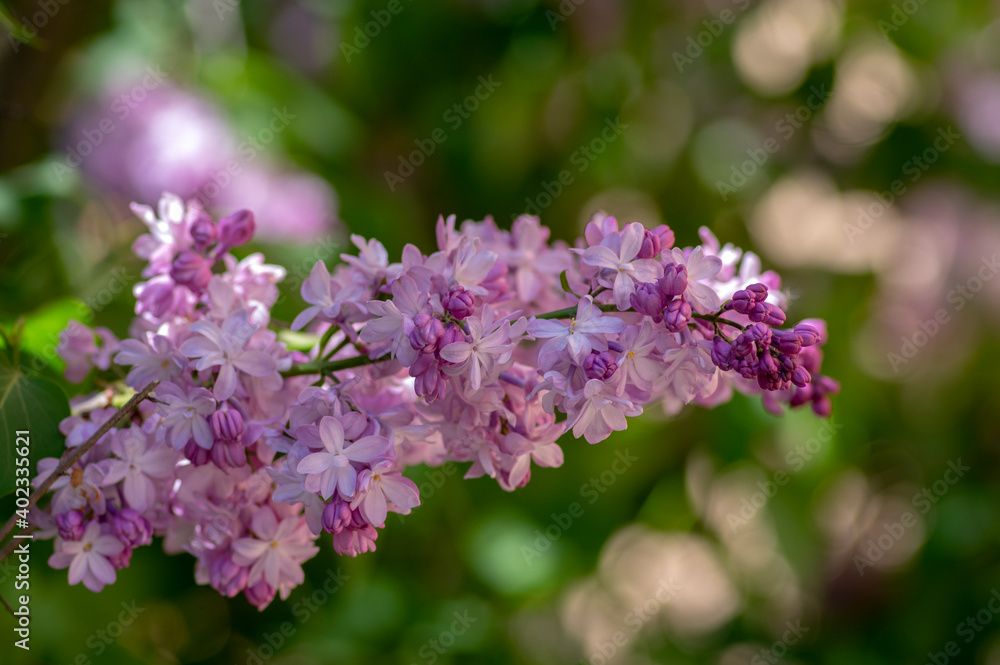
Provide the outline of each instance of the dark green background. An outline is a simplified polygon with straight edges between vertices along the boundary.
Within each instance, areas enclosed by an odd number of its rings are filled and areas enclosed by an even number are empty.
[[[451,627],[454,611],[478,619],[436,663],[572,663],[587,655],[568,631],[563,610],[568,589],[597,572],[603,546],[630,523],[710,544],[741,603],[736,613],[697,638],[654,620],[617,659],[629,663],[743,663],[782,636],[782,621],[800,619],[810,630],[784,661],[849,665],[920,663],[956,639],[962,652],[949,662],[1000,664],[1000,631],[991,623],[967,645],[956,631],[1000,589],[998,502],[996,305],[984,296],[953,317],[961,350],[944,342],[924,349],[910,371],[886,378],[865,360],[885,351],[863,335],[886,302],[881,279],[870,271],[832,272],[820,266],[783,267],[754,243],[746,225],[759,198],[776,179],[807,167],[827,174],[841,190],[888,188],[907,159],[932,145],[938,128],[956,123],[944,85],[955,59],[997,19],[995,2],[929,0],[891,37],[929,102],[891,123],[850,163],[828,159],[804,129],[787,141],[751,183],[725,202],[697,170],[699,132],[726,118],[767,136],[776,118],[808,101],[813,86],[831,86],[854,39],[884,40],[877,25],[894,11],[888,2],[847,2],[835,46],[787,93],[765,96],[742,80],[733,64],[733,39],[740,25],[727,26],[688,69],[678,73],[672,56],[728,3],[583,1],[565,20],[550,24],[558,3],[527,0],[401,1],[403,10],[349,62],[339,47],[386,2],[302,2],[330,57],[307,71],[284,56],[269,35],[277,16],[292,3],[249,0],[224,6],[239,14],[238,39],[200,50],[181,4],[156,0],[70,0],[40,33],[45,43],[0,55],[0,316],[6,324],[27,315],[26,351],[50,360],[44,375],[59,371],[50,346],[67,319],[81,317],[117,267],[134,283],[142,266],[128,251],[142,225],[128,216],[125,198],[78,180],[55,182],[50,173],[66,114],[102,89],[115,61],[149,61],[220,106],[240,133],[257,131],[276,105],[299,115],[269,151],[323,177],[337,189],[344,228],[381,239],[394,257],[407,241],[429,250],[438,213],[476,219],[491,214],[504,226],[566,168],[575,179],[541,216],[557,238],[573,239],[597,206],[628,221],[668,222],[681,245],[697,243],[697,227],[707,225],[724,241],[760,251],[766,268],[779,269],[796,297],[790,318],[823,317],[831,324],[825,370],[844,386],[834,403],[835,434],[760,512],[801,598],[800,610],[781,615],[760,583],[751,583],[724,537],[691,506],[692,469],[709,460],[725,484],[737,470],[762,480],[787,467],[786,454],[818,435],[822,423],[806,412],[775,419],[742,395],[713,410],[690,409],[666,421],[657,407],[599,446],[566,438],[563,468],[535,470],[528,487],[508,495],[493,482],[412,469],[411,478],[433,488],[410,517],[391,516],[374,553],[351,559],[337,557],[324,536],[321,553],[305,565],[307,583],[260,614],[241,598],[229,601],[193,581],[193,557],[164,555],[157,544],[138,551],[115,585],[96,595],[45,566],[51,545],[39,541],[32,548],[33,651],[15,654],[9,629],[0,630],[0,661],[63,665],[81,654],[92,663],[242,663],[287,621],[296,629],[267,663],[431,663],[425,646]],[[933,483],[958,459],[971,468],[922,519],[913,552],[895,567],[857,570],[820,528],[817,513],[835,485],[852,474],[867,481],[868,494],[846,493],[869,507]],[[926,179],[961,182],[980,201],[995,202],[1000,173],[965,136],[929,170]],[[389,191],[383,174],[440,126],[448,136],[406,182]],[[576,501],[585,508],[547,552],[527,566],[522,549]],[[572,155],[618,116],[631,128],[579,173]],[[501,84],[461,126],[451,129],[442,114],[475,90],[481,75]],[[580,488],[607,470],[625,449],[640,459],[590,505]],[[126,289],[92,318],[124,337],[133,302]],[[314,246],[258,245],[272,263],[309,267]],[[338,568],[350,579],[314,613],[304,601]],[[142,611],[120,638],[105,645],[99,635],[130,602]],[[274,316],[290,321],[301,305],[293,283]],[[15,18],[38,11],[36,1],[4,3]],[[2,594],[12,597],[12,577],[0,569]],[[961,279],[975,272],[976,262],[952,268]]]

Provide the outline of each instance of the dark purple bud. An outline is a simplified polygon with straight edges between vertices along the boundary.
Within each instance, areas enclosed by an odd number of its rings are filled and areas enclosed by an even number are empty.
[[[782,325],[786,319],[785,313],[777,306],[769,303],[761,303],[764,308],[765,312],[762,322],[772,327]]]
[[[247,452],[242,442],[231,440],[216,440],[210,451],[210,460],[220,469],[227,472],[233,469],[242,467],[247,464]]]
[[[413,317],[414,326],[409,335],[409,339],[413,348],[426,354],[433,353],[436,349],[439,340],[445,332],[444,324],[436,317],[426,313],[422,312]]]
[[[800,323],[795,326],[793,330],[800,339],[802,347],[807,347],[812,346],[818,343],[820,339],[820,334],[815,328],[807,324]]]
[[[126,547],[131,548],[147,545],[152,542],[152,528],[150,522],[138,511],[129,507],[121,510],[111,519],[112,532]]]
[[[446,392],[446,378],[441,369],[441,363],[433,355],[422,355],[409,367],[409,375],[414,378],[414,391],[428,402],[443,398]]]
[[[791,380],[797,387],[803,388],[811,382],[811,376],[807,370],[801,366],[794,369]]]
[[[813,399],[812,405],[812,409],[815,414],[820,417],[828,417],[832,412],[832,402],[826,395],[822,395]]]
[[[130,563],[132,552],[132,548],[126,546],[120,553],[107,557],[109,562],[115,570],[121,570],[127,567]]]
[[[276,589],[270,586],[262,577],[257,583],[252,586],[247,586],[244,591],[245,596],[248,602],[257,607],[262,608],[269,604],[273,599],[276,593]]]
[[[734,293],[728,306],[732,309],[742,314],[749,314],[755,302],[753,294],[747,290],[739,290]]]
[[[802,340],[795,332],[775,330],[772,333],[772,342],[778,349],[782,353],[788,355],[795,355],[801,350],[802,344]]]
[[[214,412],[210,418],[210,424],[216,441],[241,441],[244,428],[244,423],[241,415],[237,410],[230,408],[223,408]]]
[[[217,236],[217,228],[211,217],[202,212],[190,228],[190,234],[194,242],[195,246],[199,251],[203,251],[214,242]]]
[[[739,359],[738,363],[735,365],[735,369],[745,378],[750,379],[756,378],[760,372],[759,363],[755,355],[749,355]]]
[[[474,310],[474,295],[462,287],[455,287],[450,290],[444,300],[443,306],[449,314],[457,319],[463,319],[473,314]]]
[[[686,267],[671,263],[664,268],[664,276],[657,281],[657,286],[662,294],[668,298],[682,295],[685,291],[687,287],[688,275]]]
[[[763,372],[760,373],[756,376],[758,384],[763,390],[772,391],[782,390],[783,383],[777,375]]]
[[[755,356],[754,338],[748,333],[742,333],[734,341],[732,345],[732,351],[735,359],[741,359]]]
[[[212,275],[210,262],[193,250],[185,250],[176,256],[171,266],[170,275],[176,283],[186,285],[194,291],[202,291],[208,284]]]
[[[245,588],[250,568],[236,564],[227,554],[214,559],[210,568],[210,585],[222,595],[229,598],[234,597]]]
[[[661,250],[661,244],[660,237],[652,231],[646,228],[640,249],[637,255],[637,259],[649,259],[658,255]]]
[[[583,368],[588,379],[594,379],[605,380],[611,377],[617,371],[617,365],[615,361],[615,357],[610,353],[606,352],[591,353],[584,359]]]
[[[449,323],[445,328],[438,341],[438,349],[443,348],[449,344],[466,341],[466,336],[459,326],[453,323]]]
[[[76,510],[72,510],[67,513],[57,515],[55,519],[57,526],[59,536],[65,540],[79,540],[82,536],[85,530],[85,526],[82,512]]]
[[[769,351],[764,351],[759,358],[759,366],[761,372],[769,374],[776,374],[779,369],[779,365]]]
[[[668,304],[664,310],[663,315],[664,321],[667,329],[672,332],[679,332],[684,329],[692,317],[692,310],[689,304],[685,301],[681,299],[675,299]]]
[[[763,283],[755,283],[747,286],[746,291],[751,293],[755,302],[764,302],[768,296],[768,288]]]
[[[756,303],[756,302],[750,306],[746,314],[751,321],[756,322],[762,322],[766,317],[768,312],[766,303]]]
[[[190,439],[183,449],[183,452],[186,458],[195,466],[202,466],[210,461],[210,454],[209,450],[205,449],[198,445],[194,439]]]
[[[334,534],[339,533],[345,528],[351,525],[352,519],[352,511],[348,503],[338,498],[333,501],[326,504],[322,514],[322,524],[325,531]]]
[[[640,283],[637,287],[635,292],[630,296],[630,300],[633,310],[637,312],[651,317],[658,323],[662,318],[662,312],[669,299],[663,296],[657,285],[650,283]]]
[[[721,337],[716,336],[713,341],[711,356],[713,363],[722,370],[730,370],[732,358],[732,345]]]
[[[770,344],[772,337],[772,332],[767,326],[761,323],[756,323],[748,326],[744,332],[747,337],[759,343],[761,347],[765,347]]]
[[[253,236],[255,232],[255,221],[253,213],[243,208],[221,219],[218,226],[218,235],[220,243],[228,249],[246,244]]]

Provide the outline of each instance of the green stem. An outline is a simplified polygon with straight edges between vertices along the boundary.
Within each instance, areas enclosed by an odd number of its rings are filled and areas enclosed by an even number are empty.
[[[323,354],[323,352],[327,344],[333,335],[340,328],[335,325],[330,325],[323,335],[319,343],[319,354]]]
[[[550,312],[535,316],[534,318],[547,320],[552,319],[573,318],[576,314],[578,309],[576,305],[566,308]],[[594,305],[603,312],[619,312],[615,304]]]
[[[386,354],[377,358],[371,358],[366,355],[362,355],[333,361],[323,359],[295,365],[280,374],[285,377],[308,375],[329,374],[339,371],[387,361],[391,359],[391,354]],[[535,316],[536,319],[553,319],[572,318],[577,312],[577,306],[573,306]],[[618,312],[617,307],[613,304],[596,305],[602,312]]]
[[[746,330],[744,326],[740,324],[724,318],[721,315],[722,312],[710,315],[704,315],[696,312],[692,313],[692,317],[711,322],[717,326],[720,324],[725,324],[743,331]]]
[[[386,354],[377,358],[372,359],[366,355],[362,355],[333,361],[320,360],[295,365],[280,374],[285,377],[325,374],[391,360],[390,354]]]
[[[374,359],[363,354],[358,356],[332,361],[323,359],[295,365],[281,374],[285,377],[308,375],[326,375],[339,371],[387,361],[391,359],[391,354],[386,354]],[[711,315],[705,315],[693,312],[692,317],[714,323],[718,332],[720,324],[728,325],[743,331],[746,327],[722,317],[722,311]],[[535,319],[545,320],[571,318],[575,316],[577,311],[577,305],[534,316]],[[595,305],[600,311],[618,313],[617,306],[613,304]]]
[[[346,346],[350,343],[350,338],[346,337],[330,351],[323,356],[323,360],[328,360],[335,355]]]

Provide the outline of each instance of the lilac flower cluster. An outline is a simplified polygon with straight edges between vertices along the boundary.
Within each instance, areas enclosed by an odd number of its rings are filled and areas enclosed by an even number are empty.
[[[36,516],[56,542],[50,563],[95,591],[112,582],[135,548],[161,535],[168,552],[187,551],[197,558],[195,578],[231,598],[241,592],[260,609],[304,580],[301,563],[316,554],[315,538],[330,533],[336,552],[352,556],[372,550],[389,512],[406,514],[420,503],[417,487],[401,473],[408,465],[469,462],[466,478],[491,476],[507,491],[525,485],[535,466],[558,467],[564,458],[557,440],[565,431],[596,444],[656,401],[671,415],[690,402],[710,406],[729,400],[733,390],[763,395],[769,409],[810,404],[819,415],[828,414],[836,382],[819,375],[822,322],[807,322],[782,331],[784,301],[777,274],[760,272],[760,260],[702,232],[703,245],[681,249],[666,225],[652,230],[597,214],[576,246],[553,242],[535,217],[521,216],[507,232],[488,219],[457,225],[454,217],[437,221],[437,252],[427,255],[408,244],[395,264],[379,241],[352,237],[358,251],[331,270],[319,261],[300,290],[307,305],[290,327],[316,335],[309,354],[290,350],[269,324],[283,270],[254,253],[239,261],[229,252],[252,237],[255,218],[246,210],[215,221],[198,206],[165,194],[156,212],[138,204],[133,209],[151,230],[134,247],[149,263],[135,291],[137,315],[124,342],[102,330],[99,348],[93,332],[74,322],[58,347],[74,380],[114,363],[129,369],[124,383],[134,391],[158,381],[151,398],[121,427],[110,431],[55,483],[47,511]],[[74,415],[61,424],[69,448],[81,445],[114,413],[108,392],[75,399]],[[36,486],[55,470],[57,459],[41,460]]]

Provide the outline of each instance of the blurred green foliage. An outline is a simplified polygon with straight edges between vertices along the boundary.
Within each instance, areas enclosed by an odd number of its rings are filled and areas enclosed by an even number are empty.
[[[3,118],[0,122],[0,323],[26,315],[23,361],[74,394],[53,351],[54,338],[70,318],[125,334],[133,301],[127,287],[105,297],[112,269],[121,269],[134,284],[142,266],[128,251],[142,225],[130,217],[119,194],[98,191],[78,175],[65,182],[52,176],[67,108],[94,97],[124,62],[158,63],[176,85],[194,89],[222,107],[240,136],[257,131],[277,106],[298,116],[267,150],[321,176],[338,190],[340,219],[351,232],[380,239],[394,256],[407,242],[431,248],[437,214],[479,219],[491,213],[502,226],[533,202],[556,238],[572,240],[594,209],[671,224],[681,245],[696,243],[698,226],[709,226],[722,241],[758,249],[746,226],[754,205],[779,177],[805,167],[823,169],[841,189],[886,190],[906,160],[930,146],[939,128],[955,122],[945,96],[948,63],[962,58],[968,41],[996,28],[996,4],[987,1],[925,2],[888,38],[913,70],[924,100],[917,110],[885,126],[860,159],[836,161],[800,131],[733,197],[722,201],[712,181],[769,135],[776,119],[806,103],[816,86],[836,86],[840,50],[816,59],[792,90],[767,96],[746,83],[734,68],[734,36],[757,7],[747,9],[682,72],[672,57],[722,9],[746,3],[487,0],[401,1],[402,10],[355,54],[344,47],[388,5],[383,0],[322,2],[121,0],[89,3],[71,0],[40,34],[51,47],[37,52],[26,45],[0,62]],[[193,558],[141,547],[115,585],[95,595],[45,565],[50,545],[31,544],[32,651],[24,654],[2,640],[0,661],[22,663],[571,663],[587,655],[565,631],[567,590],[596,571],[610,537],[633,521],[665,533],[694,534],[712,543],[741,597],[740,612],[696,640],[653,625],[640,634],[620,662],[704,663],[773,662],[749,659],[777,639],[774,598],[737,571],[736,556],[695,505],[695,460],[708,461],[718,474],[744,470],[765,479],[784,469],[790,478],[763,509],[801,594],[800,614],[812,629],[782,660],[836,665],[922,663],[954,639],[962,652],[947,662],[1000,663],[1000,630],[990,622],[967,643],[958,632],[1000,586],[997,420],[1000,337],[986,303],[977,302],[960,325],[974,331],[958,366],[892,380],[875,377],[864,361],[862,331],[877,312],[878,280],[871,274],[777,266],[796,295],[792,316],[826,318],[831,328],[824,367],[844,387],[835,401],[833,436],[807,457],[788,458],[818,434],[821,423],[805,412],[772,418],[753,400],[740,397],[714,410],[688,410],[668,421],[653,413],[598,447],[567,439],[562,469],[536,469],[528,487],[508,495],[488,479],[462,481],[463,468],[413,469],[423,503],[410,517],[391,516],[375,552],[353,560],[336,556],[325,537],[320,555],[306,564],[306,583],[262,613],[193,583]],[[896,567],[858,570],[839,556],[816,514],[836,483],[856,470],[874,496],[931,485],[958,459],[972,468],[926,515],[926,537]],[[963,140],[932,166],[928,178],[949,178],[994,203],[999,169]],[[883,40],[878,21],[890,20],[896,4],[851,2],[838,6],[840,44],[863,38]],[[286,243],[253,246],[301,277],[315,259],[316,246]],[[385,176],[440,127],[448,137],[393,191]],[[446,119],[448,110],[474,92],[482,76],[501,83],[457,128]],[[583,168],[573,159],[617,117],[630,128]],[[523,553],[575,502],[583,511],[536,559]],[[590,502],[585,489],[626,450],[639,459]],[[274,315],[291,321],[301,304],[293,281]],[[538,196],[567,169],[573,180],[545,207]],[[10,560],[0,567],[0,592],[11,598],[15,571]],[[13,17],[32,17],[41,2],[6,2]],[[133,604],[138,612],[117,638],[119,615]],[[458,612],[476,620],[447,640]],[[322,586],[341,573],[347,578],[332,596]],[[14,510],[9,496],[0,517]]]

